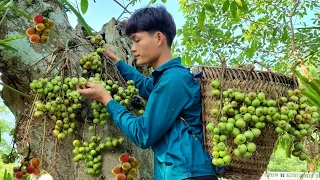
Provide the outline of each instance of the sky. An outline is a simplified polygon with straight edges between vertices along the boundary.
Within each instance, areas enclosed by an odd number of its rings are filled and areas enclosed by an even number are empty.
[[[95,31],[100,31],[103,25],[108,22],[113,18],[118,18],[121,14],[124,9],[113,0],[96,0],[96,3],[93,2],[93,0],[89,0],[89,4],[87,12],[83,16],[85,20],[91,28],[92,27]],[[183,14],[179,9],[178,0],[168,0],[165,4],[160,1],[162,0],[157,0],[156,5],[164,5],[168,11],[168,12],[172,14],[177,27],[177,29],[181,28],[185,21]],[[128,8],[129,11],[132,12],[137,9],[147,6],[150,0],[143,0],[139,3],[136,3],[136,5],[132,7],[131,4]],[[75,15],[74,16],[71,11],[68,15],[69,21],[72,26],[75,27],[77,23],[77,19]],[[125,2],[125,6],[128,2],[127,0],[118,0],[118,2],[124,5],[123,2]],[[123,17],[130,17],[127,12]],[[71,2],[76,2],[76,1],[80,2],[80,0],[71,0]]]

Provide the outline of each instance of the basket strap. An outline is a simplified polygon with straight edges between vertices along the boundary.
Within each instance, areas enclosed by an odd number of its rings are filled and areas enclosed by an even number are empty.
[[[194,138],[201,144],[201,143],[195,134],[192,130],[189,131],[191,131]],[[182,116],[181,119],[185,124],[187,126],[190,128],[190,126],[187,122]]]
[[[194,74],[195,73],[192,73],[190,68],[187,68],[194,78],[201,79],[202,79],[203,75],[203,72],[202,71],[198,73]]]
[[[213,168],[216,173],[216,176],[221,177],[222,177],[222,176],[224,173],[224,167],[222,166],[216,166],[212,164]],[[184,122],[186,126],[190,127],[190,126],[187,122],[183,117],[180,117],[183,122]],[[201,143],[197,137],[191,129],[191,133],[192,132],[194,138],[201,144]],[[206,152],[208,157],[212,160],[213,157],[207,152]]]

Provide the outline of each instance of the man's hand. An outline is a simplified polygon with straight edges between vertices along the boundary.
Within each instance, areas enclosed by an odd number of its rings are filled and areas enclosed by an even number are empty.
[[[110,50],[107,46],[108,45],[104,44],[103,47],[105,50],[106,57],[107,55],[115,65],[118,61],[120,61],[120,59],[116,54],[111,51]],[[95,37],[93,36],[87,36],[86,39],[91,40],[91,38]]]
[[[112,100],[113,99],[111,96],[104,87],[98,84],[90,82],[89,82],[84,86],[86,87],[85,89],[81,89],[81,85],[78,85],[77,87],[77,91],[81,94],[85,96],[90,99],[98,101],[102,103],[106,106],[108,102]]]
[[[86,37],[85,38],[85,39],[90,40],[95,36],[88,36]]]
[[[119,60],[120,62],[120,58],[108,48],[106,44],[104,44],[103,47],[105,50],[105,54],[111,59],[114,64],[116,64]]]

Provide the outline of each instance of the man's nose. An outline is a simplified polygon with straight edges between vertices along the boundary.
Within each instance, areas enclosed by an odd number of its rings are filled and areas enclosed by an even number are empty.
[[[134,52],[136,52],[136,49],[135,44],[134,42],[131,48],[131,51]]]

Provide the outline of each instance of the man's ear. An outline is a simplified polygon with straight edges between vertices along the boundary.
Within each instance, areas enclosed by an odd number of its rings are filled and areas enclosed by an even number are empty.
[[[159,31],[157,33],[156,31],[156,36],[158,45],[164,44],[165,42],[165,37],[163,33]]]

